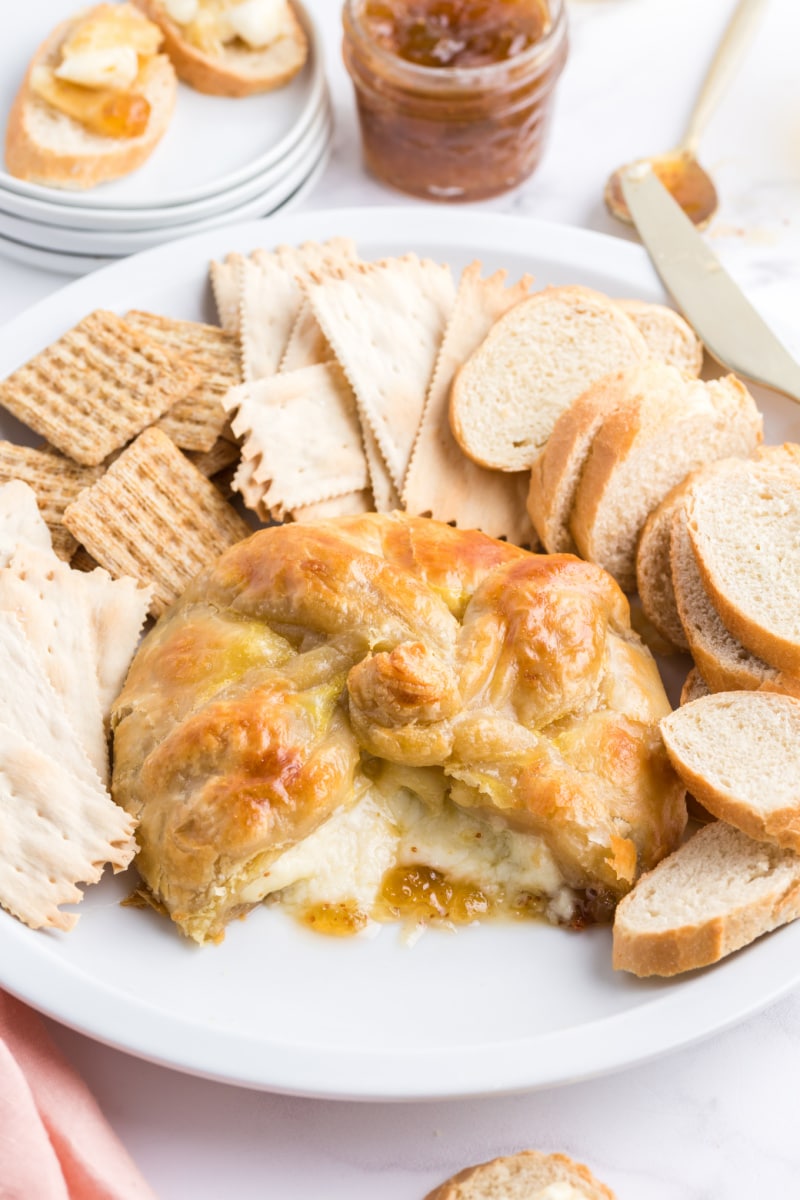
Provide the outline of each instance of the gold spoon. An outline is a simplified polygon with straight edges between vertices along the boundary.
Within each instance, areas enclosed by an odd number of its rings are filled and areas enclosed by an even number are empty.
[[[723,93],[753,38],[757,22],[765,10],[768,0],[739,0],[701,89],[683,138],[677,147],[665,154],[637,161],[648,162],[656,175],[696,226],[703,228],[709,223],[718,206],[718,196],[713,180],[697,160],[696,153],[703,132]],[[604,194],[605,203],[613,216],[630,224],[632,220],[624,198],[620,177],[634,163],[618,168],[608,179]]]

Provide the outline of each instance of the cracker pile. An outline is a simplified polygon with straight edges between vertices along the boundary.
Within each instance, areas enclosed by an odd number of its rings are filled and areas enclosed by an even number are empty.
[[[525,510],[526,477],[487,471],[466,459],[451,434],[447,401],[454,374],[500,316],[527,295],[532,282],[529,276],[507,287],[503,271],[483,280],[478,262],[466,269],[457,288],[448,267],[409,254],[372,263],[359,262],[351,242],[335,239],[324,244],[255,252],[247,258],[234,254],[211,266],[212,284],[222,327],[240,340],[244,383],[223,397],[233,432],[242,442],[242,459],[232,485],[261,520],[304,520],[359,511],[404,509],[530,546],[536,538]]]
[[[0,404],[48,440],[37,450],[0,441],[0,482],[22,480],[32,487],[57,555],[81,568],[102,565],[115,576],[128,575],[151,586],[152,613],[160,614],[205,563],[250,530],[209,479],[229,470],[219,483],[230,491],[230,469],[239,456],[222,402],[223,395],[242,381],[237,337],[216,327],[133,310],[124,317],[97,310],[0,383]]]
[[[78,916],[59,907],[83,898],[77,884],[97,882],[107,862],[117,871],[126,868],[135,853],[134,819],[113,802],[108,791],[107,720],[139,638],[150,601],[149,591],[128,578],[113,580],[103,569],[86,574],[73,570],[55,554],[32,488],[17,480],[0,487],[0,656],[4,675],[0,705],[0,905],[31,927],[73,928]]]

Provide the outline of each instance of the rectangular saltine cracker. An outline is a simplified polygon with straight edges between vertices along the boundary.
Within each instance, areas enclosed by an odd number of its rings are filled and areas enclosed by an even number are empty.
[[[0,383],[0,404],[74,460],[88,466],[96,465],[162,415],[195,387],[199,375],[192,366],[131,326],[114,313],[99,310],[84,318],[80,323]]]
[[[250,534],[251,530],[211,483],[188,460],[162,431],[152,427],[140,435],[96,484],[84,491],[65,513],[65,524],[93,557],[115,577],[127,575],[154,586],[151,613],[158,615],[177,598],[192,578],[226,548]]]
[[[304,286],[315,315],[355,393],[362,425],[371,430],[395,488],[401,489],[424,406],[425,399],[456,291],[449,268],[410,254],[400,258],[342,269],[334,276],[315,276]]]
[[[440,349],[403,489],[403,504],[410,514],[426,516],[464,528],[478,528],[490,536],[504,538],[517,545],[537,545],[537,539],[526,510],[530,472],[505,473],[480,467],[464,455],[452,434],[449,421],[449,396],[455,373],[486,337],[495,321],[528,294],[532,281],[528,275],[512,286],[507,286],[505,271],[482,280],[480,262],[469,265],[462,274],[453,311]]]

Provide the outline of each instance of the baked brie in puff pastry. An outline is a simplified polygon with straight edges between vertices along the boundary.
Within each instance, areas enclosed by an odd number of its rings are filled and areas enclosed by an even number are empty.
[[[138,819],[139,871],[155,903],[164,907],[183,932],[198,941],[219,939],[227,921],[277,891],[319,919],[345,913],[352,929],[372,917],[397,915],[415,890],[445,917],[451,904],[469,917],[494,907],[530,907],[562,922],[596,919],[679,842],[686,820],[684,792],[664,752],[657,721],[670,710],[654,661],[630,627],[628,601],[604,570],[567,555],[539,556],[482,535],[395,512],[268,528],[233,547],[196,580],[143,641],[114,710],[114,798]]]

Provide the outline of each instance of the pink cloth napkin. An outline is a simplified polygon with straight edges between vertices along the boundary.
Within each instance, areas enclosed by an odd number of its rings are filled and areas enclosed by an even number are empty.
[[[0,991],[0,1200],[157,1200],[111,1129],[84,1082],[68,1064],[49,1037],[40,1018],[23,1004]]]

